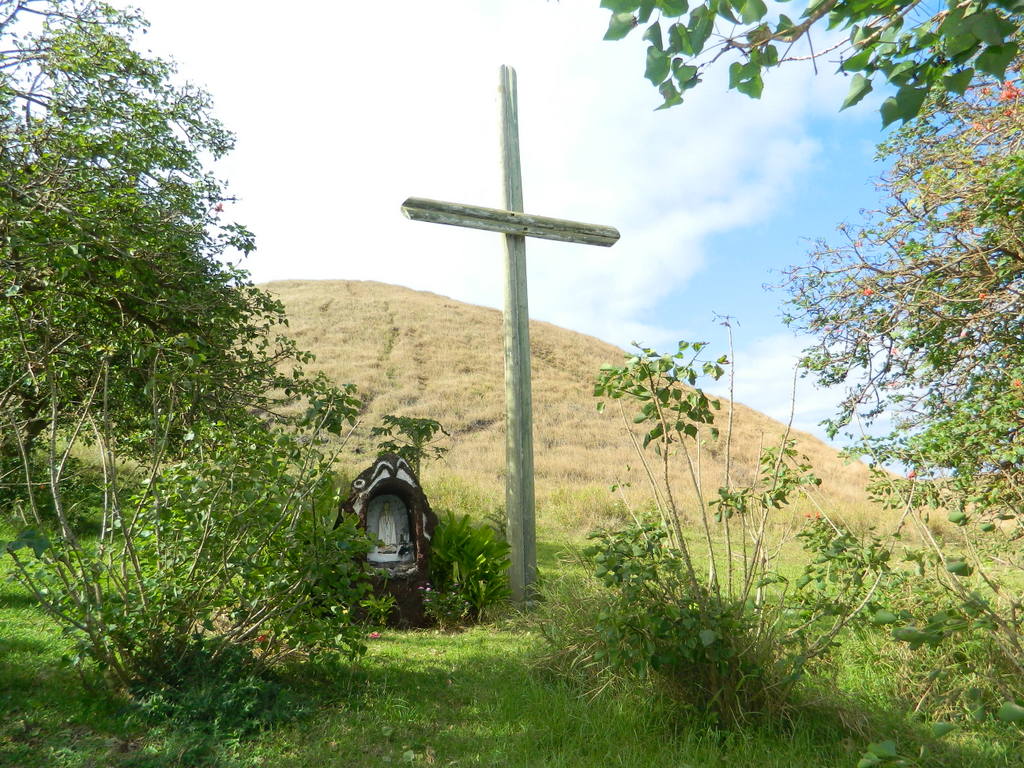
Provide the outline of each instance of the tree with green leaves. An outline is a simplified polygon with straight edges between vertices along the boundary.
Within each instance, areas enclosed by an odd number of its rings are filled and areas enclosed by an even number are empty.
[[[398,455],[409,463],[415,473],[419,476],[423,458],[439,459],[446,455],[449,448],[436,444],[442,437],[451,437],[438,421],[429,418],[405,417],[387,414],[382,417],[382,426],[374,427],[369,434],[373,437],[380,438],[377,449],[378,456],[389,453]]]
[[[9,464],[31,453],[40,434],[72,428],[65,417],[102,400],[108,426],[118,429],[122,452],[145,451],[158,433],[172,444],[186,434],[192,421],[215,414],[226,421],[255,412],[272,416],[296,395],[325,390],[295,365],[308,358],[278,331],[287,323],[281,303],[250,283],[246,272],[222,261],[234,251],[246,255],[253,247],[252,234],[241,225],[224,220],[227,198],[222,183],[203,167],[203,158],[219,158],[232,147],[233,138],[211,114],[208,95],[190,86],[175,84],[172,65],[136,52],[132,40],[146,23],[138,16],[92,0],[0,0],[0,403],[0,455]],[[170,431],[153,414],[172,410],[181,416]],[[166,400],[155,408],[156,391]]]
[[[619,40],[641,26],[647,46],[645,76],[659,89],[665,108],[682,103],[684,93],[698,85],[711,67],[728,65],[729,87],[756,99],[761,96],[764,71],[791,62],[833,62],[841,73],[853,75],[843,109],[857,103],[879,83],[889,83],[896,91],[880,106],[884,125],[917,116],[931,89],[962,95],[976,74],[986,73],[1000,80],[1019,52],[1024,9],[1023,0],[954,0],[928,5],[916,0],[810,0],[787,15],[783,4],[768,5],[764,0],[706,0],[692,4],[684,0],[602,0],[601,6],[613,11],[605,39]]]
[[[332,528],[337,502],[329,435],[354,422],[359,406],[353,390],[304,373],[301,364],[311,358],[280,332],[287,323],[282,304],[250,282],[247,272],[221,261],[234,250],[246,254],[254,247],[245,227],[224,221],[225,188],[202,164],[229,151],[233,138],[211,115],[208,95],[175,81],[171,65],[139,54],[132,44],[146,23],[138,16],[94,0],[0,0],[0,481],[12,488],[0,510],[18,530],[3,546],[22,585],[75,641],[78,660],[93,660],[119,688],[178,686],[186,673],[231,659],[262,665],[297,652],[359,654],[364,648],[349,609],[365,596],[366,535],[348,523]]]
[[[847,386],[847,395],[829,428],[834,434],[854,420],[890,419],[889,435],[865,440],[862,451],[879,465],[907,467],[906,479],[878,470],[872,490],[879,500],[903,512],[903,520],[915,524],[924,547],[904,553],[946,598],[925,600],[926,588],[917,589],[914,604],[884,620],[894,624],[893,637],[914,647],[940,645],[945,639],[985,637],[993,649],[986,657],[1001,670],[991,678],[1002,697],[990,706],[1002,720],[1024,719],[1013,699],[1024,700],[1024,564],[1019,547],[1024,535],[1024,246],[1024,92],[1016,64],[1013,77],[997,88],[975,82],[961,96],[932,98],[918,117],[881,146],[881,154],[891,165],[882,182],[886,205],[857,226],[840,226],[841,243],[819,242],[808,263],[790,272],[791,323],[817,337],[802,363],[822,384]],[[935,536],[927,523],[938,514],[959,528],[956,536]]]
[[[1024,280],[1024,227],[1021,220],[1024,191],[1024,94],[1019,83],[1008,81],[998,88],[974,85],[961,97],[930,102],[916,122],[905,127],[880,147],[880,156],[891,164],[880,185],[887,198],[885,206],[857,226],[840,226],[841,243],[819,242],[807,264],[792,270],[787,283],[793,296],[788,321],[818,338],[803,362],[826,385],[848,384],[848,394],[830,428],[833,434],[856,417],[871,420],[880,415],[896,416],[896,428],[929,454],[931,464],[968,470],[965,461],[992,481],[1017,464],[1024,468],[1024,438],[1014,426],[1021,402],[1024,356],[1021,321]],[[963,429],[949,458],[940,458],[931,442],[939,430],[953,429]],[[987,424],[977,417],[1004,413],[997,423]]]

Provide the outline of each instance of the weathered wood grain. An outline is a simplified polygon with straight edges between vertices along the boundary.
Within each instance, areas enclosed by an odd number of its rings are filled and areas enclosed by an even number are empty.
[[[536,576],[535,505],[530,347],[525,238],[532,237],[607,247],[613,245],[621,236],[615,228],[523,213],[522,185],[518,133],[516,73],[511,67],[501,66],[499,87],[501,162],[505,210],[410,197],[402,204],[402,212],[408,219],[499,232],[505,236],[505,294],[504,333],[506,394],[506,506],[510,552],[510,583],[513,599],[520,602],[529,599]]]
[[[513,600],[520,602],[527,600],[536,575],[535,524],[531,363],[525,244],[525,233],[506,231],[504,236],[505,252],[505,296],[504,333],[506,405],[506,504],[510,553],[510,584]],[[518,133],[516,74],[512,67],[502,66],[500,73],[500,114],[501,162],[504,204],[512,217],[523,210],[522,185]]]
[[[402,205],[402,212],[408,219],[499,232],[505,234],[608,247],[616,243],[620,236],[617,230],[611,227],[529,214],[512,210],[505,210],[420,198],[409,198]]]

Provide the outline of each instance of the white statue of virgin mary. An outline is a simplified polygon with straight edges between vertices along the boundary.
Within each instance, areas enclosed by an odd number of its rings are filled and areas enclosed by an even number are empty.
[[[383,543],[385,547],[397,547],[398,543],[397,524],[396,517],[393,511],[390,500],[385,500],[379,515],[378,526],[378,537]]]

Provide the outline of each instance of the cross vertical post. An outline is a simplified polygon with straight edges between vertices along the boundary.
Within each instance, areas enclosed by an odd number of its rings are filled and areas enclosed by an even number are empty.
[[[533,454],[531,368],[525,239],[524,235],[505,233],[505,280],[504,347],[506,402],[506,508],[510,554],[510,585],[513,599],[518,602],[525,601],[536,574],[535,500]],[[523,213],[522,184],[518,132],[516,74],[513,68],[502,65],[500,72],[501,161],[505,210]]]
[[[420,198],[408,198],[402,205],[402,214],[412,220],[498,232],[502,233],[505,245],[505,287],[504,338],[506,406],[506,509],[510,547],[510,585],[513,599],[520,603],[528,599],[536,574],[535,499],[534,480],[531,373],[525,237],[533,237],[572,243],[610,247],[621,237],[616,228],[524,213],[518,134],[516,75],[514,68],[502,65],[499,84],[503,189],[505,210]]]

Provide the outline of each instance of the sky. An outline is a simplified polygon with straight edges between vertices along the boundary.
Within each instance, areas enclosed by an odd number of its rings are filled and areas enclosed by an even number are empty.
[[[877,206],[875,146],[882,138],[876,98],[839,113],[849,83],[829,65],[791,64],[770,74],[759,102],[726,89],[726,71],[712,72],[682,106],[656,112],[661,98],[643,75],[645,46],[638,31],[622,42],[602,41],[609,17],[596,0],[392,0],[383,13],[369,13],[356,4],[314,0],[291,6],[259,0],[134,0],[152,25],[138,47],[177,62],[180,76],[212,93],[215,115],[237,134],[236,150],[215,168],[236,198],[225,214],[254,230],[258,250],[243,262],[256,282],[286,279],[378,280],[442,294],[462,301],[500,308],[504,296],[501,235],[406,220],[399,211],[404,198],[415,196],[501,208],[497,89],[500,64],[517,69],[525,211],[535,214],[615,226],[622,237],[611,249],[530,239],[527,244],[530,316],[628,348],[633,341],[671,352],[679,339],[708,341],[717,355],[727,348],[719,316],[730,315],[736,340],[736,399],[783,421],[789,416],[794,361],[807,340],[797,338],[781,322],[783,294],[763,287],[780,281],[782,269],[804,261],[813,239],[834,236],[837,223],[859,220],[859,209]],[[817,422],[830,415],[841,393],[819,390],[803,379],[795,395],[795,426],[823,436]]]

